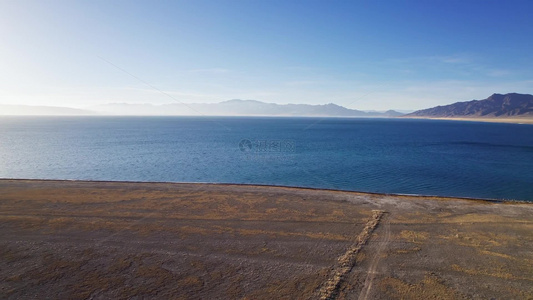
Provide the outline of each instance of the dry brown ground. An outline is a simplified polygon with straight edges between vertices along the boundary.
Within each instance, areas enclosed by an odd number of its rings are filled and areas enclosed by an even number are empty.
[[[533,203],[495,203],[473,200],[383,195],[291,188],[200,184],[136,183],[0,180],[0,298],[19,299],[138,299],[142,298],[183,299],[313,299],[322,297],[329,283],[335,290],[327,295],[331,298],[347,299],[533,299]]]

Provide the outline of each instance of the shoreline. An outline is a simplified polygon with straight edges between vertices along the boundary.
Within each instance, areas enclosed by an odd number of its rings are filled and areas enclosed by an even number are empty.
[[[104,115],[106,114],[98,115],[6,115],[0,114],[0,117],[22,117],[26,118],[37,117],[70,118],[85,117],[127,117],[141,118],[160,117],[164,118],[171,117],[200,118],[294,118],[341,119],[358,119],[367,120],[371,119],[392,120],[412,119],[427,120],[469,121],[472,122],[499,123],[533,125],[533,118],[485,118],[475,117],[471,118],[465,117],[427,117],[405,116],[340,116],[318,115]]]
[[[112,183],[135,184],[162,184],[185,185],[208,185],[228,187],[249,187],[278,188],[322,192],[320,191],[329,192],[351,193],[383,197],[384,196],[406,198],[412,197],[421,199],[425,198],[429,198],[432,200],[459,200],[478,201],[492,203],[503,203],[532,204],[533,200],[500,199],[494,198],[482,198],[459,196],[448,196],[432,195],[416,194],[394,193],[386,193],[339,189],[323,188],[285,185],[267,184],[242,183],[212,182],[184,182],[162,181],[142,181],[112,180],[90,180],[68,179],[48,179],[14,178],[0,178],[0,182],[11,181],[17,181],[22,182],[26,181],[33,182],[51,182],[94,183]]]
[[[455,117],[416,117],[400,116],[399,119],[411,119],[434,120],[438,120],[461,121],[477,122],[492,123],[499,123],[514,124],[529,125],[533,125],[533,119],[529,118],[477,118]]]

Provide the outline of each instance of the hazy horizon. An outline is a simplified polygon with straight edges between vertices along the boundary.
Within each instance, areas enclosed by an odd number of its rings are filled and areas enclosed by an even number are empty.
[[[321,104],[281,104],[271,103],[253,100],[232,99],[215,103],[170,103],[162,104],[140,103],[109,103],[81,108],[77,108],[62,106],[43,106],[0,104],[0,116],[19,115],[75,115],[83,115],[150,116],[262,116],[325,116],[340,117],[344,116],[351,117],[390,117],[386,115],[381,116],[379,115],[392,111],[399,113],[407,113],[413,111],[398,110],[386,110],[382,111],[370,110],[366,111],[346,108],[333,103]],[[325,110],[329,106],[333,106],[335,110],[329,113],[324,112],[320,113],[321,110]],[[367,113],[367,116],[362,115],[352,115],[357,112]],[[250,108],[249,102],[259,105]],[[287,107],[292,108],[292,111],[285,111]],[[353,114],[351,115],[342,115],[347,112]],[[266,106],[267,109],[262,110],[261,108]]]

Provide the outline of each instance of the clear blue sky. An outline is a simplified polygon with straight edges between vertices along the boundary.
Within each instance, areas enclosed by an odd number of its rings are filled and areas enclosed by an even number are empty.
[[[112,102],[146,103],[193,102],[218,102],[230,99],[254,99],[269,102],[323,104],[331,102],[354,109],[417,109],[460,101],[485,98],[493,93],[533,93],[533,1],[436,1],[292,1],[286,0],[214,1],[50,1],[0,0],[0,103],[83,107]],[[172,96],[174,100],[145,84],[149,84]]]

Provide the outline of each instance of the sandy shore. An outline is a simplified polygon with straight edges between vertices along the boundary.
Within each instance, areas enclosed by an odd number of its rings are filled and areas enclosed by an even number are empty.
[[[527,124],[533,124],[533,119],[531,118],[451,118],[453,117],[445,118],[441,118],[419,117],[401,117],[399,118],[412,119],[423,119],[444,120],[467,121],[479,122],[502,123]]]
[[[64,298],[99,299],[153,298],[170,299],[526,299],[533,298],[533,203],[510,203],[448,198],[385,195],[279,187],[234,185],[16,180],[0,180],[0,294],[7,299]]]

